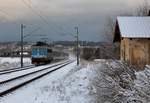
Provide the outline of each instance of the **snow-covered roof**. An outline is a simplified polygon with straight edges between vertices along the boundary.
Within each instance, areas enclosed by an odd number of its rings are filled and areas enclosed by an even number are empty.
[[[121,37],[136,38],[150,38],[150,17],[146,16],[148,17],[117,17],[117,20],[120,32]]]

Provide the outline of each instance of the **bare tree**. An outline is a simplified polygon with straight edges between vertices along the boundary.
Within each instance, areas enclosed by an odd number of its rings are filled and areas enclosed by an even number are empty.
[[[138,7],[136,12],[136,16],[147,16],[149,11],[150,7],[148,0],[144,0],[144,2]]]
[[[118,16],[132,16],[134,15],[130,12],[125,12],[117,14],[115,16],[109,17],[107,19],[105,31],[105,38],[104,36],[105,40],[106,40],[110,42],[114,41],[113,40],[114,33],[116,22],[117,15]]]
[[[106,24],[105,34],[104,38],[106,38],[104,39],[110,42],[112,42],[113,38],[114,32],[116,21],[116,17],[119,16],[135,16],[133,15],[138,16],[147,16],[150,9],[150,6],[148,0],[144,0],[142,4],[140,5],[139,6],[135,11],[135,13],[129,12],[127,12],[121,13],[112,17],[108,17]]]
[[[104,37],[106,41],[111,42],[113,41],[113,34],[115,26],[115,21],[112,17],[108,17],[105,30],[105,34]]]

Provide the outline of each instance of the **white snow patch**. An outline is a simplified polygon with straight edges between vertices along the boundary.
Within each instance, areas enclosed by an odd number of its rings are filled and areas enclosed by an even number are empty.
[[[20,60],[22,60],[18,57],[10,58],[12,57],[0,57],[0,70],[6,69],[17,68],[15,67],[20,67]],[[31,64],[31,59],[29,58],[24,58],[23,61],[24,62],[24,66],[32,65]]]

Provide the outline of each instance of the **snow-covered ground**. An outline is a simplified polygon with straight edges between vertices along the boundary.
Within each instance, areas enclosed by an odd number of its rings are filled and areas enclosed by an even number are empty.
[[[28,74],[34,72],[41,70],[45,68],[49,68],[48,67],[56,65],[67,62],[68,61],[60,61],[62,62],[54,63],[50,64],[41,66],[35,67],[31,69],[24,70],[11,73],[7,74],[0,75],[0,82],[2,82],[8,80],[12,78],[15,78],[19,76]],[[53,68],[52,67],[52,69],[53,69]]]
[[[11,94],[4,97],[0,98],[0,103],[150,103],[150,77],[150,70],[148,69],[138,72],[133,71],[127,68],[123,69],[120,65],[120,60],[119,62],[115,62],[111,60],[97,60],[93,62],[90,62],[82,61],[81,66],[77,67],[75,62],[48,75],[44,77],[17,90]]]
[[[90,101],[94,101],[94,97],[93,99],[92,96],[95,92],[95,91],[90,83],[92,82],[92,75],[93,71],[91,68],[91,66],[87,66],[84,68],[80,67],[82,66],[77,67],[76,64],[76,62],[75,62],[71,64],[70,65],[60,69],[40,79],[17,90],[11,94],[6,96],[2,98],[0,98],[0,103],[81,103],[79,102],[86,103],[93,103]]]
[[[90,98],[90,91],[92,91],[92,90],[90,86],[90,80],[89,75],[90,77],[90,72],[87,68],[81,69],[80,67],[76,67],[76,63],[73,63],[63,68],[36,81],[20,89],[15,91],[14,93],[4,97],[0,99],[0,103],[80,103],[78,102],[87,103],[91,103],[92,98]]]
[[[17,68],[15,67],[20,67],[20,58],[18,57],[10,58],[12,57],[0,57],[0,70],[6,69]],[[25,66],[31,65],[31,59],[29,58],[25,58],[23,59],[24,63],[24,67]]]

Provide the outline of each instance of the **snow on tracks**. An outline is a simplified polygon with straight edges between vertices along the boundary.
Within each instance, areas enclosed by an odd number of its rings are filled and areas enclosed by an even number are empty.
[[[21,75],[20,73],[16,73],[18,74],[12,73],[14,77],[14,74],[15,74],[15,77],[11,78],[10,76],[6,75],[4,77],[6,76],[8,78],[0,82],[0,96],[4,95],[18,88],[35,80],[48,74],[54,71],[67,65],[73,62],[74,61],[64,61],[66,62],[58,63],[54,64],[50,66],[41,66],[40,70],[33,71],[29,70],[26,72],[26,74]],[[23,73],[25,73],[25,72],[20,71]]]

